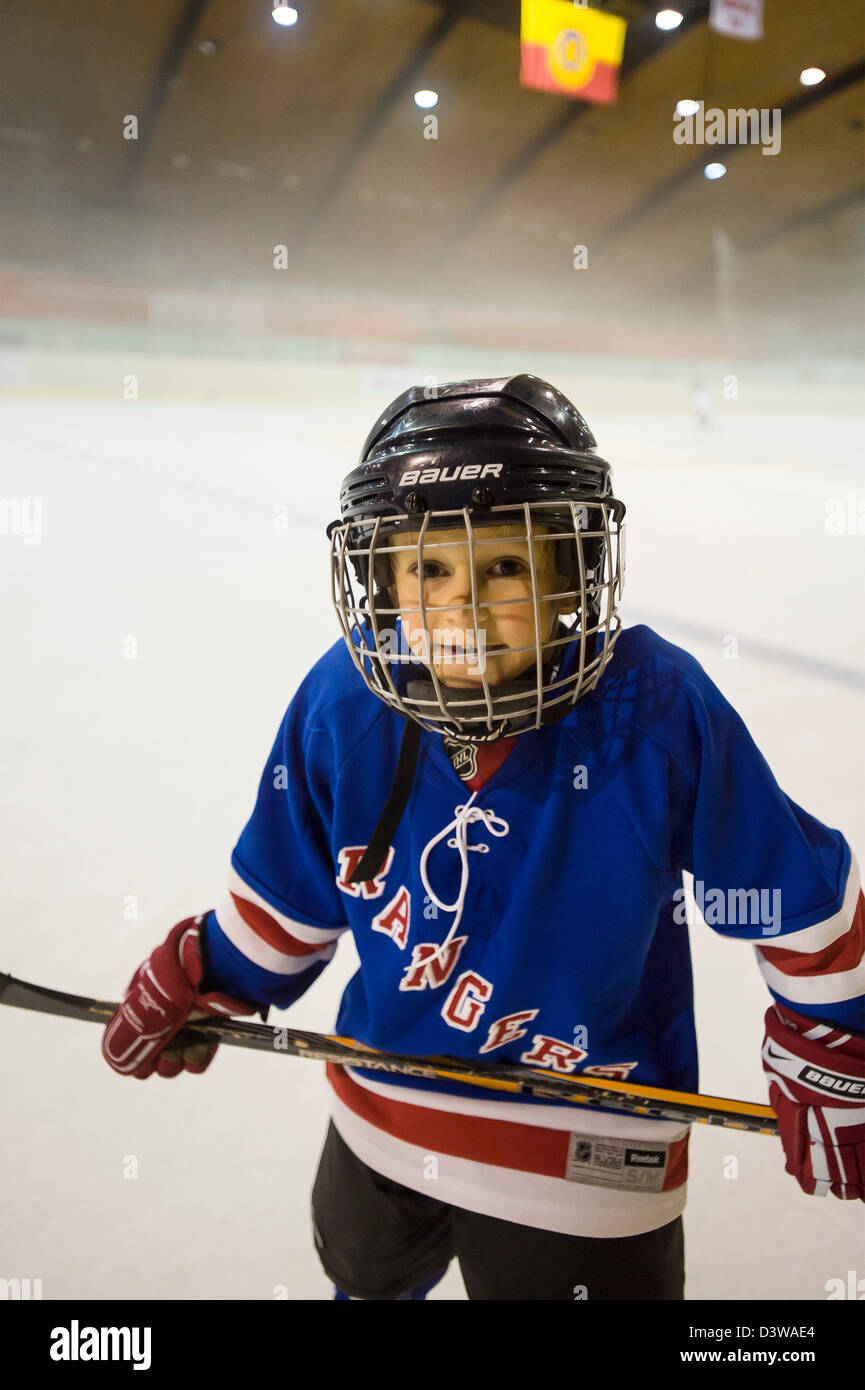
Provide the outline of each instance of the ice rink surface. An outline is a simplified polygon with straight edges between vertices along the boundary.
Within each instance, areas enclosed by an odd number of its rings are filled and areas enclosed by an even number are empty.
[[[1,496],[41,502],[40,534],[0,534],[3,591],[3,917],[0,968],[24,979],[85,995],[118,999],[134,970],[177,919],[211,907],[223,895],[228,856],[247,817],[282,712],[307,669],[339,635],[330,601],[326,522],[337,515],[339,484],[388,394],[361,409],[9,401],[0,412]],[[206,1075],[140,1083],[115,1077],[99,1056],[99,1027],[0,1007],[3,1124],[0,1277],[42,1279],[45,1299],[329,1299],[332,1291],[313,1250],[307,1202],[327,1120],[328,1094],[321,1064],[223,1048]],[[865,534],[827,530],[827,519],[865,504],[862,431],[853,416],[739,414],[731,404],[705,433],[686,415],[599,414],[579,399],[614,470],[617,494],[628,504],[628,578],[623,614],[691,650],[742,715],[784,790],[811,813],[844,832],[861,862],[865,840],[863,717]],[[688,1299],[825,1299],[828,1279],[865,1276],[863,1204],[807,1197],[784,1171],[781,1145],[767,1137],[693,1126],[686,1226]],[[759,1054],[768,995],[750,947],[723,940],[702,923],[692,929],[702,1091],[760,1101],[767,1099]],[[284,1018],[295,1027],[331,1031],[342,988],[357,966],[353,946],[345,937],[328,971]],[[465,1298],[455,1264],[432,1299]]]

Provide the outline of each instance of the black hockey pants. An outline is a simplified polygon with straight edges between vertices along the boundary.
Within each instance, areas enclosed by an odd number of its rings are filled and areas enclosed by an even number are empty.
[[[393,1300],[433,1278],[456,1257],[469,1300],[681,1300],[684,1296],[684,1246],[682,1218],[645,1234],[619,1238],[577,1237],[529,1227],[448,1205],[396,1183],[369,1168],[348,1148],[331,1121],[320,1159],[312,1197],[313,1232],[318,1255],[326,1274],[345,1295],[362,1300]]]

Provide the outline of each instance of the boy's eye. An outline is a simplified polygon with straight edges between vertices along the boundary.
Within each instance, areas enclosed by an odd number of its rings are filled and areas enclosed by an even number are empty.
[[[441,566],[434,561],[423,561],[423,577],[429,579],[440,577],[432,571],[440,570]],[[408,573],[414,576],[417,574],[418,567],[416,563],[413,563],[409,566]]]
[[[490,568],[491,573],[498,570],[500,574],[496,577],[503,577],[507,578],[514,577],[522,573],[526,570],[525,564],[520,560],[513,557],[503,557],[495,562]]]
[[[495,578],[511,578],[524,573],[527,567],[524,562],[515,557],[502,557],[488,565],[489,573]],[[425,560],[423,564],[423,578],[428,579],[436,579],[447,573],[437,561]],[[414,561],[408,568],[408,573],[413,576],[417,576],[418,566]]]

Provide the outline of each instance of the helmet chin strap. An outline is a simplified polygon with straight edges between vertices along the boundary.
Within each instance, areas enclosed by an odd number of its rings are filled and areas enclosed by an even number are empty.
[[[409,800],[414,782],[417,765],[421,726],[414,720],[406,719],[400,749],[396,771],[389,795],[362,857],[348,880],[349,884],[359,884],[373,879],[383,866],[386,860],[387,853]]]
[[[447,736],[458,740],[462,737],[471,742],[491,742],[515,732],[535,717],[537,698],[537,679],[520,678],[513,681],[487,685],[493,708],[492,720],[499,726],[491,731],[461,735],[447,730]],[[473,696],[474,687],[455,687],[439,682],[440,699],[432,682],[422,679],[407,681],[406,694],[411,699],[440,703],[451,717],[458,722],[462,719],[487,716],[489,712],[485,694],[481,691]],[[509,701],[500,713],[496,711],[496,702],[504,698],[522,695],[530,696],[534,702],[532,709],[521,708],[518,701]]]

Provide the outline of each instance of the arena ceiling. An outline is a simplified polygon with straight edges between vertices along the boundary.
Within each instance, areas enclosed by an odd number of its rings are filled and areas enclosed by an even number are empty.
[[[656,309],[709,302],[732,261],[739,286],[777,310],[791,299],[845,316],[860,312],[863,230],[863,32],[859,0],[766,0],[765,40],[751,44],[710,32],[705,0],[682,0],[683,24],[667,34],[654,26],[655,5],[623,0],[605,6],[630,21],[617,104],[603,107],[519,86],[519,0],[295,0],[301,19],[294,28],[277,28],[266,0],[4,0],[0,145],[4,196],[2,262],[134,281],[259,286],[272,282],[274,245],[287,246],[291,280],[313,286],[494,303],[500,299],[570,313],[582,324],[637,300]],[[767,158],[757,144],[718,148],[677,145],[672,138],[674,102],[685,96],[710,107],[781,109],[782,152]],[[439,92],[437,139],[424,138],[424,114],[412,101],[419,87]],[[828,75],[816,88],[800,85],[800,70],[816,64]],[[724,159],[728,174],[713,183],[702,172],[709,157]],[[588,269],[573,266],[573,246],[587,247]],[[124,139],[124,118],[137,117],[138,139]]]

